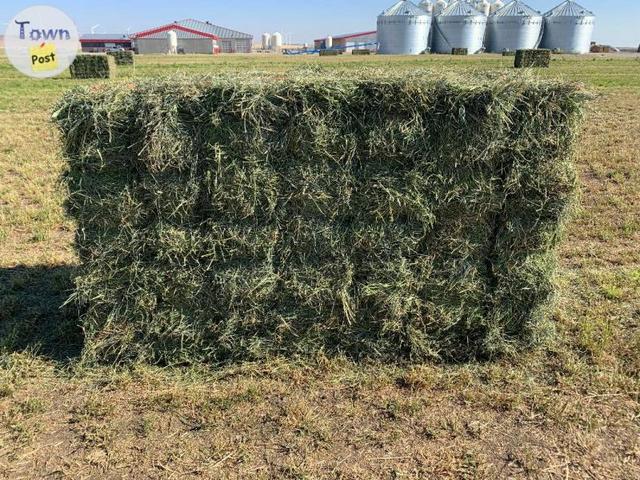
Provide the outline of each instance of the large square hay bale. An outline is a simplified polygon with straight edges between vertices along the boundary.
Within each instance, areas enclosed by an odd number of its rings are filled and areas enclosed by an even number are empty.
[[[355,49],[353,50],[352,51],[352,55],[371,55],[371,53],[372,53],[370,49]]]
[[[468,49],[466,48],[452,48],[452,50],[451,54],[454,55],[468,55]]]
[[[70,67],[71,77],[77,79],[101,79],[114,78],[116,70],[116,63],[113,57],[105,54],[82,54],[77,55]]]
[[[78,88],[65,95],[53,116],[61,131],[68,168],[68,211],[78,224],[77,247],[82,264],[74,298],[81,310],[86,339],[85,358],[107,362],[143,361],[164,364],[259,359],[275,355],[345,354],[355,358],[460,360],[514,352],[538,342],[548,325],[548,310],[553,292],[554,252],[575,188],[572,154],[584,94],[575,85],[514,75],[469,79],[428,74],[396,75],[371,72],[305,73],[286,76],[148,80],[122,85]]]
[[[521,49],[516,51],[516,56],[514,62],[514,68],[530,68],[532,67],[547,68],[550,66],[551,56],[551,51],[547,49]]]
[[[116,65],[134,65],[134,52],[130,50],[125,50],[123,51],[118,51],[108,52],[108,55],[114,57]]]
[[[321,55],[319,56],[337,56],[341,54],[341,51],[337,50],[320,50],[319,54]]]

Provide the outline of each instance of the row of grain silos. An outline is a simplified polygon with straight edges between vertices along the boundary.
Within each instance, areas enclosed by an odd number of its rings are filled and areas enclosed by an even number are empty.
[[[490,52],[514,51],[518,49],[543,47],[568,53],[588,53],[595,21],[594,14],[571,0],[567,0],[543,15],[520,0],[514,0],[504,4],[501,0],[497,0],[492,4],[485,0],[457,0],[449,4],[444,0],[437,0],[434,4],[429,0],[425,0],[418,6],[408,0],[401,0],[380,14],[378,18],[378,32],[379,54],[419,54],[430,49],[436,53],[450,53],[454,49],[466,49],[469,54],[477,53],[485,49]]]

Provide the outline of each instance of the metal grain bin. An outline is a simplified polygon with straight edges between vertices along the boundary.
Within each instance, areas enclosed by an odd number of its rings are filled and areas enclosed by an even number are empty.
[[[447,0],[437,0],[434,6],[433,13],[434,15],[437,14],[441,13],[448,5],[449,4],[445,1]]]
[[[469,54],[475,54],[482,50],[487,21],[487,17],[467,1],[460,0],[451,4],[433,19],[433,42],[432,51],[439,53],[451,53],[452,49],[457,48],[466,48]]]
[[[571,53],[582,54],[589,53],[591,41],[595,24],[595,15],[590,11],[579,5],[575,1],[567,0],[548,12],[544,16],[544,33],[541,47],[553,50],[559,50],[565,53]]]
[[[377,27],[379,47],[378,54],[419,55],[428,48],[429,36],[431,24],[431,16],[425,11],[411,2],[406,0],[398,2],[380,14],[377,21]]]
[[[520,0],[514,0],[493,13],[488,19],[485,43],[488,51],[498,53],[506,51],[515,51],[521,49],[534,49],[538,47],[542,38],[543,17],[541,13],[533,9]]]
[[[430,0],[423,0],[419,5],[419,7],[429,14],[433,14],[434,9],[434,5],[432,1]]]

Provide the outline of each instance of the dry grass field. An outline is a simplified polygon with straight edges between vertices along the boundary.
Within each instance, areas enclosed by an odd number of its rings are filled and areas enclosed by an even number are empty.
[[[590,55],[583,57],[554,57],[551,69],[537,73],[582,81],[597,95],[589,107],[578,155],[582,200],[560,251],[559,296],[554,315],[557,326],[556,340],[546,348],[495,363],[399,365],[355,364],[344,359],[323,358],[301,361],[277,359],[267,363],[238,365],[221,369],[199,368],[171,369],[143,366],[125,370],[83,367],[75,361],[83,339],[72,311],[62,307],[71,286],[76,262],[72,244],[74,226],[63,216],[64,193],[58,180],[62,167],[56,135],[49,121],[51,107],[62,92],[76,84],[69,77],[37,82],[20,76],[0,56],[0,478],[279,478],[302,479],[437,478],[640,479],[640,69],[640,55]],[[496,56],[453,58],[449,56],[397,57],[285,58],[266,56],[148,57],[118,71],[121,79],[172,73],[212,72],[256,69],[282,71],[305,64],[323,68],[351,68],[368,65],[402,68],[507,69],[512,60]]]

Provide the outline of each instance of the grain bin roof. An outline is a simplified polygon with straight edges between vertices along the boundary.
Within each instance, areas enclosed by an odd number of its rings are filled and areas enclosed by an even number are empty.
[[[471,4],[464,0],[460,0],[453,3],[443,10],[438,16],[468,16],[485,15],[479,11]]]
[[[514,16],[529,17],[537,17],[542,16],[540,12],[535,10],[527,5],[523,2],[519,0],[514,0],[497,10],[493,15],[500,17]]]
[[[560,16],[579,17],[590,16],[594,16],[593,12],[590,11],[571,0],[568,0],[552,9],[544,15],[547,17]]]
[[[186,19],[134,34],[131,38],[165,38],[165,31],[174,30],[179,38],[194,38],[205,37],[217,39],[233,38],[234,39],[253,39],[252,35],[233,30],[206,22],[193,19]]]
[[[427,12],[410,1],[406,0],[401,0],[389,8],[383,11],[380,16],[424,16],[428,15]]]

